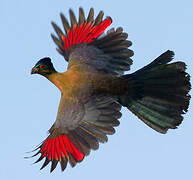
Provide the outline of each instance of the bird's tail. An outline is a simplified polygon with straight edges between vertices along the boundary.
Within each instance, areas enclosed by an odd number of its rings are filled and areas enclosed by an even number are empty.
[[[181,123],[183,119],[182,115],[187,111],[189,105],[190,95],[187,93],[191,90],[190,80],[190,76],[185,72],[186,66],[184,62],[178,62],[167,64],[173,59],[174,53],[171,51],[167,51],[157,58],[151,63],[143,68],[129,75],[124,75],[123,78],[128,80],[130,84],[132,84],[134,91],[133,96],[120,96],[119,102],[124,106],[125,106],[146,124],[155,130],[161,133],[166,133],[169,128],[174,129]]]

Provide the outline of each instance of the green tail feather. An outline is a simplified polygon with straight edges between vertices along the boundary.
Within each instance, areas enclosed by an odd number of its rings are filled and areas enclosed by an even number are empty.
[[[184,114],[188,109],[190,97],[189,92],[191,88],[189,75],[185,72],[186,66],[184,62],[179,62],[168,64],[173,58],[174,53],[171,51],[167,51],[151,63],[143,68],[130,75],[124,75],[123,78],[128,79],[129,84],[132,84],[133,90],[133,95],[120,97],[120,103],[125,106],[146,124],[155,130],[161,133],[166,133],[168,129],[174,129],[181,123],[183,119],[182,114]]]

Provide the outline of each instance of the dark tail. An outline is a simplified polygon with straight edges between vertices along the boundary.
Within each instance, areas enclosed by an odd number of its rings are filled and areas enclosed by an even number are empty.
[[[184,62],[178,62],[167,64],[169,62],[173,59],[174,53],[168,50],[156,59],[151,63],[143,68],[133,73],[128,75],[124,75],[123,78],[127,79],[133,86],[134,92],[133,96],[124,96],[120,97],[120,103],[125,106],[146,124],[155,130],[161,133],[166,133],[169,128],[174,129],[181,123],[183,119],[182,114],[184,114],[188,109],[190,97],[189,92],[191,88],[190,80],[190,76],[185,72],[186,66]]]

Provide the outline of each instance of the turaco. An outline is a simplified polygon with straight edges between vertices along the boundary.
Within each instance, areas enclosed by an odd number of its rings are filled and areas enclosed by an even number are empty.
[[[99,142],[103,143],[107,141],[107,135],[111,135],[115,133],[114,127],[120,125],[118,120],[121,116],[121,106],[125,107],[133,113],[148,126],[160,133],[166,133],[168,129],[175,129],[181,123],[183,119],[182,115],[187,111],[189,105],[190,95],[188,94],[191,87],[189,75],[185,72],[186,66],[184,62],[171,62],[175,53],[169,50],[162,54],[149,64],[133,73],[124,75],[124,72],[129,70],[132,63],[131,56],[133,56],[133,51],[127,48],[132,45],[131,41],[127,40],[127,35],[120,26],[117,30],[113,28],[105,32],[112,22],[110,17],[103,18],[103,13],[101,10],[96,18],[94,18],[94,10],[91,8],[86,19],[83,9],[79,7],[79,17],[77,20],[71,8],[69,11],[70,17],[70,25],[64,15],[60,14],[63,25],[64,33],[54,22],[52,24],[57,35],[51,35],[57,46],[57,50],[64,58],[68,63],[67,71],[60,73],[55,70],[50,58],[46,57],[38,61],[36,65],[32,68],[31,74],[39,74],[45,77],[55,85],[61,92],[61,98],[56,120],[52,127],[50,128],[48,136],[36,150],[39,150],[34,156],[40,154],[39,158],[36,162],[45,159],[41,169],[51,162],[51,172],[55,169],[59,161],[62,171],[65,169],[68,162],[73,167],[85,157],[90,154],[91,149],[96,150],[99,146]]]

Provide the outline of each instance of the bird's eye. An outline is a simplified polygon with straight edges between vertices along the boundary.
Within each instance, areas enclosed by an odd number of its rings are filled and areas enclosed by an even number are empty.
[[[38,66],[41,68],[45,68],[46,66],[42,64]]]

